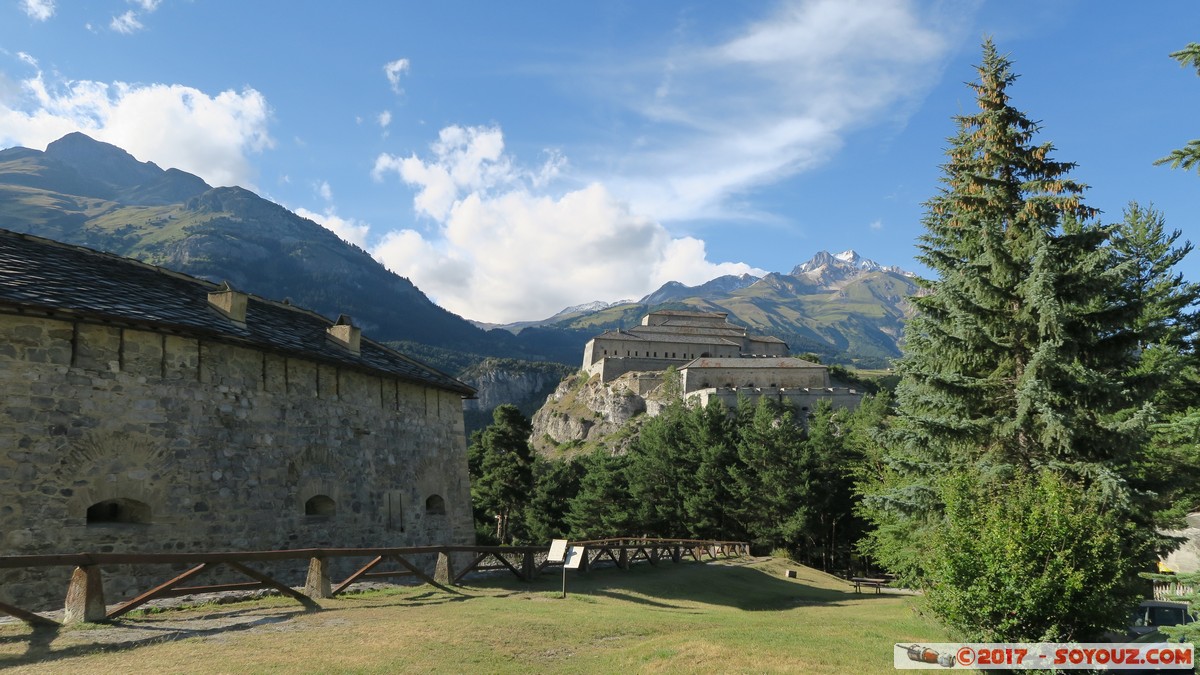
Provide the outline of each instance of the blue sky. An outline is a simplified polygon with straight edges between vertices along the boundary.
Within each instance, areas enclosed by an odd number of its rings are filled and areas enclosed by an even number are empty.
[[[1014,103],[1043,125],[1041,139],[1055,143],[1056,158],[1080,164],[1073,177],[1092,186],[1086,200],[1115,222],[1128,202],[1153,203],[1184,236],[1200,243],[1200,175],[1151,165],[1152,161],[1200,134],[1200,78],[1167,56],[1200,36],[1200,3],[1188,0],[1150,2],[822,0],[786,2],[240,2],[193,0],[0,0],[0,145],[38,148],[75,129],[125,148],[140,159],[197,173],[213,185],[241,185],[325,225],[414,282],[441,305],[471,319],[498,322],[543,318],[570,304],[642,296],[670,279],[696,284],[723,273],[787,271],[819,250],[855,250],[882,263],[923,271],[912,261],[924,201],[935,193],[952,115],[975,109],[968,87],[983,35],[992,35],[1021,76],[1012,92]],[[1181,268],[1188,278],[1200,281],[1200,252]]]

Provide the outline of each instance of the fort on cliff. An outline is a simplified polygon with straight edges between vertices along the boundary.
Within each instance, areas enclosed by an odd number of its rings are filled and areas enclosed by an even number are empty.
[[[469,386],[368,339],[346,316],[334,323],[316,313],[112,255],[0,230],[0,447],[0,508],[5,526],[0,533],[0,555],[94,552],[167,552],[474,543],[463,421],[463,399],[475,393]],[[0,601],[41,608],[61,601],[69,570],[0,572]],[[160,571],[132,568],[105,576],[105,595],[112,600],[127,597]]]
[[[659,310],[645,315],[640,325],[626,330],[608,331],[591,339],[585,347],[582,368],[590,376],[597,376],[606,384],[629,374],[654,373],[648,378],[655,387],[661,380],[661,373],[672,367],[677,370],[684,399],[703,405],[717,398],[733,409],[739,396],[756,400],[766,395],[803,411],[812,410],[819,400],[827,399],[836,407],[856,407],[862,396],[852,389],[832,386],[827,366],[791,357],[786,343],[776,337],[751,335],[745,327],[730,323],[726,313]],[[634,375],[630,385],[637,393],[648,392],[647,378]]]

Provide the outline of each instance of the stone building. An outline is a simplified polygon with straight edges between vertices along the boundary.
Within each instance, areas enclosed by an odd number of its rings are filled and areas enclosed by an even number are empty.
[[[123,258],[0,230],[0,390],[6,404],[0,410],[0,555],[90,552],[165,552],[474,543],[463,422],[463,399],[475,393],[469,386],[368,339],[346,316],[333,323],[318,314]],[[0,600],[27,607],[61,602],[70,570],[47,568],[0,573]],[[105,575],[105,594],[111,601],[144,589],[150,570]]]
[[[732,358],[762,356],[787,356],[789,352],[787,344],[775,337],[749,335],[746,328],[727,322],[727,313],[707,313],[671,310],[662,310],[646,314],[640,325],[627,330],[609,331],[595,337],[585,345],[583,368],[591,375],[599,374],[606,383],[630,371],[660,371],[672,366],[678,368],[698,358]]]
[[[812,410],[821,399],[829,400],[834,407],[856,407],[862,395],[856,390],[832,386],[828,367],[790,357],[788,345],[776,337],[750,335],[746,328],[728,322],[726,313],[713,313],[661,310],[647,314],[639,326],[627,330],[609,331],[590,339],[585,348],[582,368],[591,376],[598,376],[602,383],[624,384],[625,389],[643,398],[661,383],[663,371],[674,366],[679,373],[681,390],[687,399],[706,405],[710,400],[719,399],[732,409],[740,396],[755,400],[766,395],[801,411]],[[648,403],[645,410],[655,415],[655,405]]]

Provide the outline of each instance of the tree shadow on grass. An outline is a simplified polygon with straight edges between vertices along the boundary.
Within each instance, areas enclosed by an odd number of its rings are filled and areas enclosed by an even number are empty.
[[[5,643],[24,641],[28,643],[24,653],[17,655],[0,655],[0,669],[25,665],[44,664],[63,659],[85,656],[99,651],[112,652],[126,651],[167,641],[234,633],[288,621],[298,615],[307,613],[303,608],[278,615],[263,616],[232,624],[225,623],[209,628],[172,627],[138,622],[119,621],[113,623],[111,628],[95,628],[88,631],[125,631],[124,635],[118,635],[116,641],[92,640],[55,648],[53,643],[66,634],[76,632],[56,627],[36,627],[21,636],[5,636]]]
[[[193,638],[208,638],[233,634],[273,625],[285,625],[296,618],[314,613],[313,609],[301,606],[263,606],[260,601],[249,599],[244,603],[231,603],[202,608],[182,608],[120,618],[109,623],[88,625],[79,628],[47,627],[27,627],[23,630],[0,634],[0,646],[25,644],[24,652],[20,654],[0,654],[0,670],[23,665],[42,664],[64,659],[83,656],[97,651],[114,652],[128,651],[164,642]],[[362,599],[363,605],[342,603],[338,606],[319,607],[315,611],[336,616],[339,612],[368,608],[408,608],[462,602],[473,597],[457,591],[450,593],[426,587],[430,589],[416,594],[379,595],[352,595],[336,598],[340,601]]]
[[[732,607],[747,611],[783,611],[806,605],[838,605],[894,597],[889,595],[856,594],[851,591],[823,588],[795,580],[784,579],[760,568],[741,564],[719,564],[688,562],[676,563],[662,562],[655,566],[644,564],[634,565],[628,570],[612,567],[595,568],[586,574],[568,571],[568,593],[608,597],[662,609],[678,610],[687,608],[683,603],[697,603]],[[525,583],[502,578],[473,581],[476,586],[496,589],[523,588],[533,591],[553,591],[561,588],[561,574],[557,570],[543,574],[535,581]]]

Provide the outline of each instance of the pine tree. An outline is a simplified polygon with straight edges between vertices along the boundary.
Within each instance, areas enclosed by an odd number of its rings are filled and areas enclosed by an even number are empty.
[[[1200,503],[1200,491],[1197,487],[1200,471],[1200,409],[1194,407],[1196,398],[1194,387],[1167,421],[1155,427],[1154,449],[1157,455],[1150,464],[1152,473],[1165,472],[1174,482],[1165,490],[1175,501],[1174,513],[1168,510],[1167,515],[1173,515],[1179,520]],[[1187,603],[1193,615],[1200,609],[1200,573],[1184,574],[1146,574],[1148,579],[1179,585],[1190,590],[1172,598]],[[1192,140],[1184,148],[1175,150],[1167,157],[1158,160],[1155,164],[1169,163],[1174,168],[1200,168],[1200,140]],[[1200,622],[1159,629],[1176,642],[1195,642],[1200,640]],[[1200,73],[1200,44],[1191,43],[1183,49],[1170,55],[1183,65],[1194,67]],[[1147,238],[1157,238],[1160,245],[1154,251],[1160,259],[1172,260],[1171,254],[1180,249],[1170,249],[1179,235],[1164,237],[1160,228],[1157,233],[1150,233]],[[1166,279],[1173,279],[1166,270],[1170,268],[1169,264],[1159,268],[1159,281],[1163,286]],[[1198,380],[1194,361],[1185,377],[1194,385]],[[1178,259],[1192,247],[1186,243]],[[1196,358],[1193,344],[1192,358]],[[1193,297],[1189,307],[1196,302]]]
[[[1047,468],[1111,509],[1137,519],[1137,496],[1126,486],[1125,475],[1139,458],[1148,411],[1124,384],[1124,377],[1136,368],[1138,355],[1135,322],[1142,306],[1123,289],[1125,271],[1107,244],[1112,230],[1093,222],[1096,212],[1081,201],[1085,186],[1069,177],[1074,164],[1051,160],[1052,144],[1034,142],[1040,127],[1010,103],[1009,90],[1017,77],[989,39],[973,85],[980,111],[956,117],[958,133],[950,139],[940,192],[926,204],[925,233],[919,240],[920,259],[937,277],[922,282],[926,292],[913,300],[920,312],[907,326],[897,394],[898,415],[887,442],[882,476],[866,490],[864,512],[876,525],[867,549],[884,565],[926,588],[954,584],[929,557],[928,540],[953,525],[944,509],[946,480],[966,476],[984,491],[1004,489],[1005,483]],[[1152,559],[1150,530],[1125,531],[1120,554],[1136,562]],[[1081,634],[1119,619],[1102,613],[1071,624]],[[1004,637],[1048,639],[1047,635],[1023,635],[1018,627]],[[1117,586],[1115,592],[1133,594],[1132,586]]]
[[[697,461],[693,486],[684,496],[684,507],[691,536],[695,538],[741,540],[748,539],[747,533],[739,527],[733,515],[734,507],[731,472],[737,461],[736,428],[727,408],[718,400],[714,399],[707,406],[691,410],[685,422],[685,434],[689,445],[695,449]]]
[[[572,460],[554,460],[535,457],[533,465],[533,490],[523,516],[528,543],[538,545],[544,544],[553,539],[565,537],[569,527],[565,521],[570,498],[578,493],[583,471],[582,463]]]
[[[1141,304],[1141,312],[1133,324],[1138,337],[1138,348],[1142,353],[1136,370],[1128,379],[1131,385],[1139,387],[1143,395],[1150,393],[1161,412],[1173,412],[1197,400],[1195,381],[1187,376],[1194,370],[1191,339],[1200,326],[1193,311],[1200,300],[1200,284],[1185,281],[1175,268],[1193,248],[1190,240],[1178,243],[1182,234],[1179,230],[1167,231],[1163,214],[1152,207],[1145,208],[1132,201],[1125,210],[1123,220],[1113,232],[1112,246],[1118,261],[1126,266],[1125,291]]]
[[[584,469],[577,494],[570,499],[565,519],[570,528],[569,537],[574,540],[586,540],[631,535],[630,527],[634,524],[629,508],[630,500],[627,475],[628,463],[627,455],[613,455],[603,450],[596,450],[580,459]]]
[[[472,489],[474,504],[486,514],[495,518],[495,538],[501,544],[510,542],[515,533],[511,531],[512,525],[522,525],[521,514],[530,497],[533,485],[532,454],[528,441],[531,431],[531,423],[515,405],[505,404],[493,410],[493,423],[477,435],[473,435],[473,443],[469,451],[468,465],[474,471]]]
[[[731,469],[732,487],[735,498],[737,518],[754,543],[766,547],[785,547],[795,550],[802,539],[805,525],[810,514],[806,500],[809,477],[802,464],[803,428],[790,409],[784,408],[768,397],[761,397],[755,406],[750,421],[740,421],[737,449],[738,463]]]
[[[1169,164],[1173,168],[1181,168],[1188,170],[1194,167],[1200,170],[1200,139],[1190,141],[1184,148],[1172,151],[1170,155],[1155,162],[1155,164]],[[1177,59],[1182,66],[1195,68],[1200,74],[1200,43],[1190,43],[1183,49],[1170,54],[1171,58]]]
[[[665,407],[660,414],[644,422],[629,452],[629,464],[628,479],[634,522],[640,533],[664,537],[681,537],[687,533],[688,525],[684,505],[686,495],[693,489],[698,461],[694,449],[685,436],[685,420],[690,413],[679,398]]]

